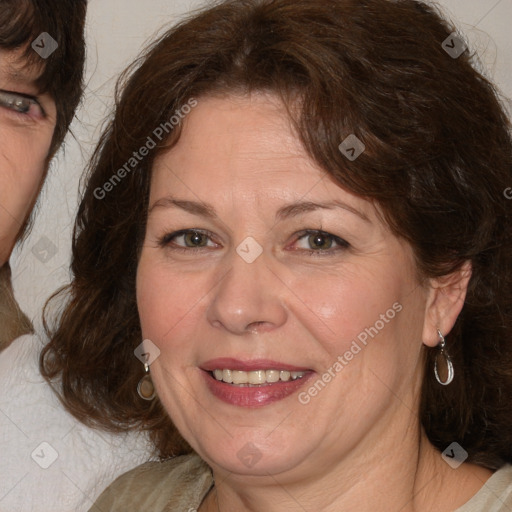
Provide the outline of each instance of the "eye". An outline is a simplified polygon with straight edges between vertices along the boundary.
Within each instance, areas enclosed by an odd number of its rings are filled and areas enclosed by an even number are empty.
[[[210,233],[194,229],[190,229],[186,230],[182,230],[167,234],[159,242],[159,246],[166,247],[173,249],[183,250],[192,249],[199,249],[209,247],[215,247],[218,245],[212,241]]]
[[[296,241],[299,250],[305,250],[311,253],[319,253],[321,254],[326,252],[331,253],[348,248],[349,246],[348,242],[332,234],[319,230],[307,230],[298,234]]]
[[[23,94],[0,90],[0,106],[22,116],[28,116],[36,118],[42,118],[46,116],[41,106],[35,97],[30,96]]]

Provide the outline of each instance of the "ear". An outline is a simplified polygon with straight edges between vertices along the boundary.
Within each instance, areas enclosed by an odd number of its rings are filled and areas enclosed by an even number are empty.
[[[428,292],[423,330],[423,343],[428,346],[435,347],[439,342],[439,338],[437,332],[438,328],[443,335],[449,334],[455,322],[463,307],[467,291],[468,284],[472,273],[471,263],[468,261],[462,265],[460,269],[450,274],[437,278],[431,279],[429,283],[430,288]]]

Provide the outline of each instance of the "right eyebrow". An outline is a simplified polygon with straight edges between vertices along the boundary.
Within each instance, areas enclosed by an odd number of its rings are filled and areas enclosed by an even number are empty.
[[[206,203],[198,201],[180,200],[174,198],[170,196],[166,196],[156,201],[150,208],[148,214],[150,214],[157,208],[179,208],[189,213],[214,219],[218,218],[214,208],[210,205]]]

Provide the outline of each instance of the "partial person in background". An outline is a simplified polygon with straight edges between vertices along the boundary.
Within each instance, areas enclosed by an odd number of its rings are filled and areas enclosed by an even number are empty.
[[[512,182],[511,126],[494,86],[477,70],[461,36],[430,4],[412,0],[237,0],[221,2],[171,29],[145,53],[123,83],[114,116],[95,153],[75,225],[72,266],[74,276],[54,317],[48,314],[50,342],[42,356],[43,374],[60,382],[63,402],[81,421],[111,430],[148,430],[163,461],[148,463],[122,476],[105,491],[91,511],[233,511],[468,512],[511,511],[512,498],[512,209],[503,192]]]
[[[21,336],[32,331],[32,326],[15,301],[10,280],[9,257],[14,246],[27,233],[30,216],[53,157],[63,142],[82,94],[85,52],[84,31],[87,0],[0,0],[0,310],[0,510],[11,512],[46,512],[53,509],[62,512],[77,512],[86,510],[104,485],[114,476],[148,459],[147,444],[142,436],[112,436],[89,429],[78,423],[62,406],[39,372],[38,361],[42,343],[37,335]]]
[[[84,28],[87,0],[1,0],[0,5],[0,351],[16,338],[32,331],[30,322],[20,309],[12,293],[9,258],[15,244],[26,235],[30,217],[51,161],[64,139],[82,94],[82,83],[85,55]]]

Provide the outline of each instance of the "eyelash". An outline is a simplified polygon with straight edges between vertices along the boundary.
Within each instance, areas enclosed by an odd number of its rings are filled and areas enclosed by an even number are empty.
[[[7,109],[12,114],[20,117],[25,120],[30,117],[35,117],[30,115],[31,108],[35,105],[39,108],[42,118],[46,117],[46,113],[39,102],[36,98],[22,93],[0,90],[0,107]]]
[[[314,256],[329,256],[342,250],[348,249],[351,245],[344,240],[327,232],[320,230],[304,230],[296,234],[295,243],[306,237],[315,235],[325,237],[329,239],[338,246],[337,248],[321,249],[316,250],[312,249],[296,249]],[[197,229],[184,229],[164,235],[157,243],[160,247],[169,249],[175,251],[190,253],[195,253],[209,248],[207,247],[186,247],[171,244],[177,238],[189,234],[195,234],[207,236],[211,240],[214,235],[208,231]]]
[[[186,252],[196,252],[201,251],[205,249],[204,247],[187,247],[172,245],[171,242],[175,239],[181,236],[184,236],[188,234],[194,234],[205,235],[210,239],[214,236],[210,232],[198,229],[184,229],[164,235],[158,242],[158,245],[163,248],[167,248],[172,250]]]
[[[302,239],[306,237],[317,235],[318,236],[322,236],[329,239],[334,243],[337,244],[337,247],[333,249],[330,248],[326,250],[324,249],[317,250],[309,249],[301,249],[306,252],[313,256],[328,256],[333,255],[338,252],[349,248],[350,244],[345,240],[332,234],[322,230],[314,230],[309,229],[298,233],[296,238],[295,243]]]

